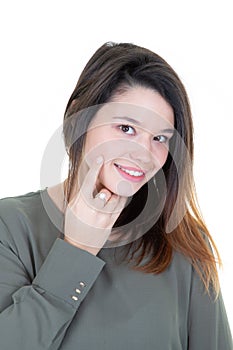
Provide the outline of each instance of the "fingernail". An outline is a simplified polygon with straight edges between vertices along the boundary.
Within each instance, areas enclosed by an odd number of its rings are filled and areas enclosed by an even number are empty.
[[[103,162],[103,158],[104,157],[100,156],[96,159],[97,164],[99,164]]]

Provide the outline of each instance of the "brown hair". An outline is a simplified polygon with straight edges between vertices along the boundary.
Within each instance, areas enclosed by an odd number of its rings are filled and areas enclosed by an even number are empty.
[[[196,197],[193,175],[193,128],[191,112],[188,98],[184,86],[176,73],[164,59],[150,50],[128,43],[122,43],[118,44],[110,42],[100,47],[91,58],[85,67],[69,100],[65,111],[63,132],[69,159],[69,170],[68,177],[65,183],[65,193],[67,201],[69,202],[72,189],[76,180],[87,128],[95,113],[87,113],[76,119],[75,129],[79,131],[81,136],[76,140],[71,141],[70,128],[64,123],[74,115],[89,107],[102,104],[111,101],[116,93],[136,85],[153,89],[159,93],[173,108],[175,119],[175,126],[178,137],[173,137],[169,146],[169,155],[162,169],[155,175],[157,183],[161,185],[161,174],[165,177],[166,187],[166,198],[161,198],[163,205],[162,212],[156,221],[139,240],[130,244],[128,252],[133,247],[133,252],[128,260],[135,263],[133,268],[147,273],[161,273],[168,267],[172,259],[173,250],[180,252],[190,260],[203,282],[207,292],[212,287],[215,292],[219,292],[219,284],[216,260],[221,264],[220,256],[209,232],[201,216]],[[114,228],[120,227],[134,219],[141,212],[146,201],[148,191],[149,181],[133,196],[130,203],[122,212],[115,224]],[[182,216],[181,222],[173,228],[171,233],[167,234],[169,223],[172,215],[176,217]],[[150,260],[144,265],[140,265],[144,257],[148,256],[149,252],[152,253]],[[188,153],[184,152],[183,142]],[[136,259],[136,252],[140,253]]]

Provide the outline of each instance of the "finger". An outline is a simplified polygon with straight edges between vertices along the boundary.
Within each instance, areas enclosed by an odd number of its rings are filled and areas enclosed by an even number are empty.
[[[107,213],[112,214],[114,211],[120,199],[120,197],[119,196],[112,193],[111,194],[111,195],[106,204],[104,207],[104,211]],[[102,190],[101,191],[102,193]]]
[[[126,204],[128,198],[126,197],[121,196],[120,198],[119,196],[119,202],[118,200],[117,204],[114,209],[114,213],[112,214],[120,215],[120,214],[123,210],[125,208]]]
[[[97,208],[103,208],[107,204],[110,199],[112,194],[111,193],[111,192],[106,189],[100,189],[102,190],[98,193],[97,194],[94,199],[95,205],[99,207]]]
[[[104,158],[101,156],[100,156],[92,163],[91,167],[86,175],[83,183],[80,189],[80,191],[84,196],[85,197],[90,199],[93,198],[93,193],[95,189],[95,187],[99,174],[104,163]]]
[[[118,217],[124,208],[125,206],[126,200],[127,202],[127,197],[123,197],[113,194],[112,194],[111,198],[108,202],[104,208],[105,212],[107,212],[112,215],[111,216],[115,217],[114,216]]]

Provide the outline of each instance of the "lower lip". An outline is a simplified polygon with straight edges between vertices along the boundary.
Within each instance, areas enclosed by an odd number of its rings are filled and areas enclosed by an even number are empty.
[[[132,176],[129,174],[128,174],[115,165],[116,168],[120,174],[121,175],[126,179],[131,181],[134,182],[138,182],[142,181],[145,177],[144,173],[142,176]]]

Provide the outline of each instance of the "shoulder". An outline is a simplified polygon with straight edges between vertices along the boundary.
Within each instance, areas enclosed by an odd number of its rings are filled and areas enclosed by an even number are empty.
[[[0,208],[9,207],[25,203],[30,202],[34,200],[37,200],[43,190],[37,190],[39,191],[34,191],[23,194],[22,194],[15,196],[11,196],[0,198]]]
[[[179,252],[174,250],[173,253],[173,257],[170,265],[168,269],[177,279],[182,280],[191,280],[193,272],[193,268],[191,260],[183,254]]]
[[[47,200],[49,205],[53,209],[53,204],[46,194],[46,190],[39,190],[35,192],[31,192],[21,195],[13,197],[8,197],[0,199],[0,244],[3,254],[7,251],[11,251],[15,255],[23,262],[24,266],[31,267],[30,274],[32,277],[34,269],[39,269],[44,260],[56,239],[56,238],[61,237],[61,233],[53,223],[49,215],[45,206]]]
[[[171,263],[167,270],[169,274],[170,279],[172,279],[174,284],[179,291],[180,295],[184,296],[184,293],[187,297],[190,303],[192,298],[194,300],[199,300],[204,297],[207,299],[214,300],[216,295],[210,286],[208,290],[207,290],[201,277],[204,273],[201,266],[198,266],[199,270],[198,271],[191,259],[179,252],[175,251],[173,254],[173,258]]]
[[[11,224],[12,223],[20,220],[42,208],[41,196],[40,195],[42,191],[40,190],[39,190],[35,192],[30,192],[25,194],[12,197],[8,197],[2,198],[0,200],[0,218],[7,224]]]
[[[33,192],[28,192],[28,193],[12,197],[6,197],[0,199],[0,240],[4,243],[10,244],[12,250],[21,240],[28,241],[29,236],[35,233],[35,227],[41,225],[38,223],[43,221],[45,217],[45,213],[43,205],[41,198],[41,193],[44,190],[40,190]]]

